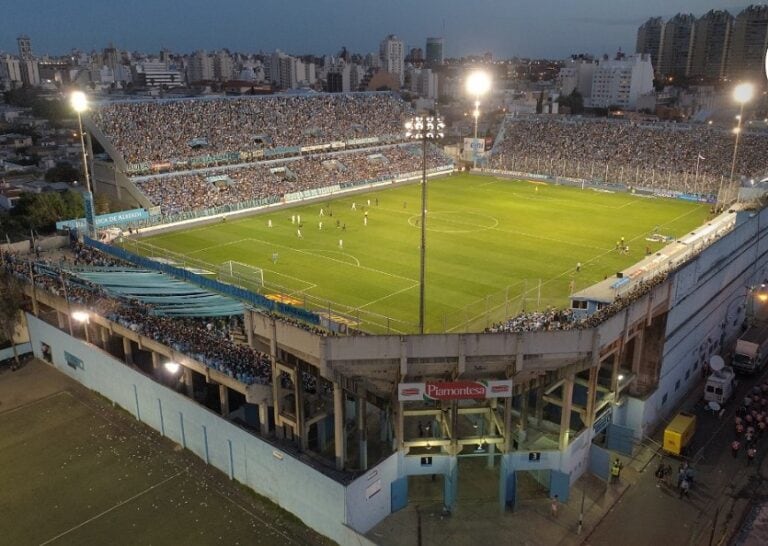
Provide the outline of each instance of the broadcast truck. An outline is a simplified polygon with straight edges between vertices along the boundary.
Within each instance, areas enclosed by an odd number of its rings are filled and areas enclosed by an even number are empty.
[[[710,408],[722,407],[730,398],[735,390],[736,382],[735,373],[731,367],[725,366],[724,361],[719,355],[713,355],[709,364],[712,372],[707,379],[704,392],[704,400],[710,404]],[[714,407],[712,403],[718,404]]]
[[[762,369],[768,356],[768,324],[764,323],[758,323],[751,327],[737,340],[734,353],[733,364],[734,369],[738,372],[748,374],[754,373]]]

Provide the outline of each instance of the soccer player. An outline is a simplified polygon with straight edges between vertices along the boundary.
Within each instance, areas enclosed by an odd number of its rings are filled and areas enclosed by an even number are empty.
[[[576,267],[576,272],[579,273],[581,268],[581,262],[577,262]]]
[[[341,239],[339,239],[339,248],[343,248],[343,240]]]
[[[295,224],[296,220],[296,216],[294,215],[291,216],[291,221],[292,225]]]
[[[319,231],[320,230],[324,229],[323,228],[323,223],[321,220],[318,224]]]
[[[302,234],[301,229],[297,229],[297,236],[299,239],[303,239],[303,235]]]
[[[300,226],[302,224],[300,215],[297,215],[297,222]]]
[[[344,222],[342,225],[342,231],[346,231],[346,225]]]
[[[368,225],[368,221],[367,212],[365,217],[364,215],[364,226],[367,226]]]
[[[267,224],[268,228],[272,228],[273,226],[272,221],[273,220],[269,219]]]
[[[367,206],[370,207],[371,205],[371,200],[369,199],[367,199]]]
[[[273,252],[272,255],[272,263],[275,264],[278,262],[278,257],[279,257],[277,252]]]
[[[352,204],[351,209],[353,210],[357,210],[356,207],[356,202],[352,202]]]
[[[324,210],[321,206],[319,216],[324,216]]]
[[[377,207],[379,206],[379,202],[378,198],[375,198],[375,206]]]

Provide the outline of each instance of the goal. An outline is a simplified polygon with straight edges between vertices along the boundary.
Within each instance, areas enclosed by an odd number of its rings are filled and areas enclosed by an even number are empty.
[[[255,288],[264,288],[264,273],[262,268],[257,267],[231,260],[221,264],[218,271],[220,280],[250,289]]]

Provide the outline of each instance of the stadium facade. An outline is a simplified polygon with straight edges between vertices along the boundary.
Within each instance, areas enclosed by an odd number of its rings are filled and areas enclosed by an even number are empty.
[[[708,361],[737,335],[752,304],[752,288],[767,278],[766,210],[729,209],[687,237],[597,286],[573,295],[573,309],[595,317],[576,329],[549,331],[412,335],[330,335],[294,319],[253,306],[246,311],[242,342],[268,355],[272,384],[246,383],[95,312],[78,336],[66,333],[70,303],[63,297],[29,288],[36,312],[27,315],[33,352],[79,381],[111,399],[140,419],[221,470],[298,515],[302,520],[340,543],[355,543],[380,521],[409,503],[409,482],[419,475],[430,475],[448,510],[462,510],[460,476],[474,472],[471,461],[486,461],[486,489],[500,510],[510,510],[528,500],[524,483],[532,481],[565,502],[576,479],[589,472],[607,480],[612,453],[630,454],[677,406],[698,383]],[[110,158],[95,161],[97,188],[145,207],[160,207],[145,195],[109,135],[90,122],[88,127]],[[183,365],[180,383],[171,386],[161,364],[170,360]],[[126,251],[88,240],[87,244],[131,261]],[[145,228],[141,231],[185,229],[189,220]],[[305,389],[307,377],[317,381],[317,389]]]

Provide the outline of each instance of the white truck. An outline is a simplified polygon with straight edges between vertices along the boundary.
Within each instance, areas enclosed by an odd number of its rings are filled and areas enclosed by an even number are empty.
[[[737,340],[733,360],[733,366],[736,371],[741,373],[750,374],[754,373],[762,369],[768,356],[768,324],[763,323],[759,323],[752,326]]]
[[[708,402],[716,402],[721,406],[725,404],[730,398],[735,390],[736,378],[733,368],[729,367],[725,367],[721,369],[714,371],[707,379],[704,392],[704,400]]]

